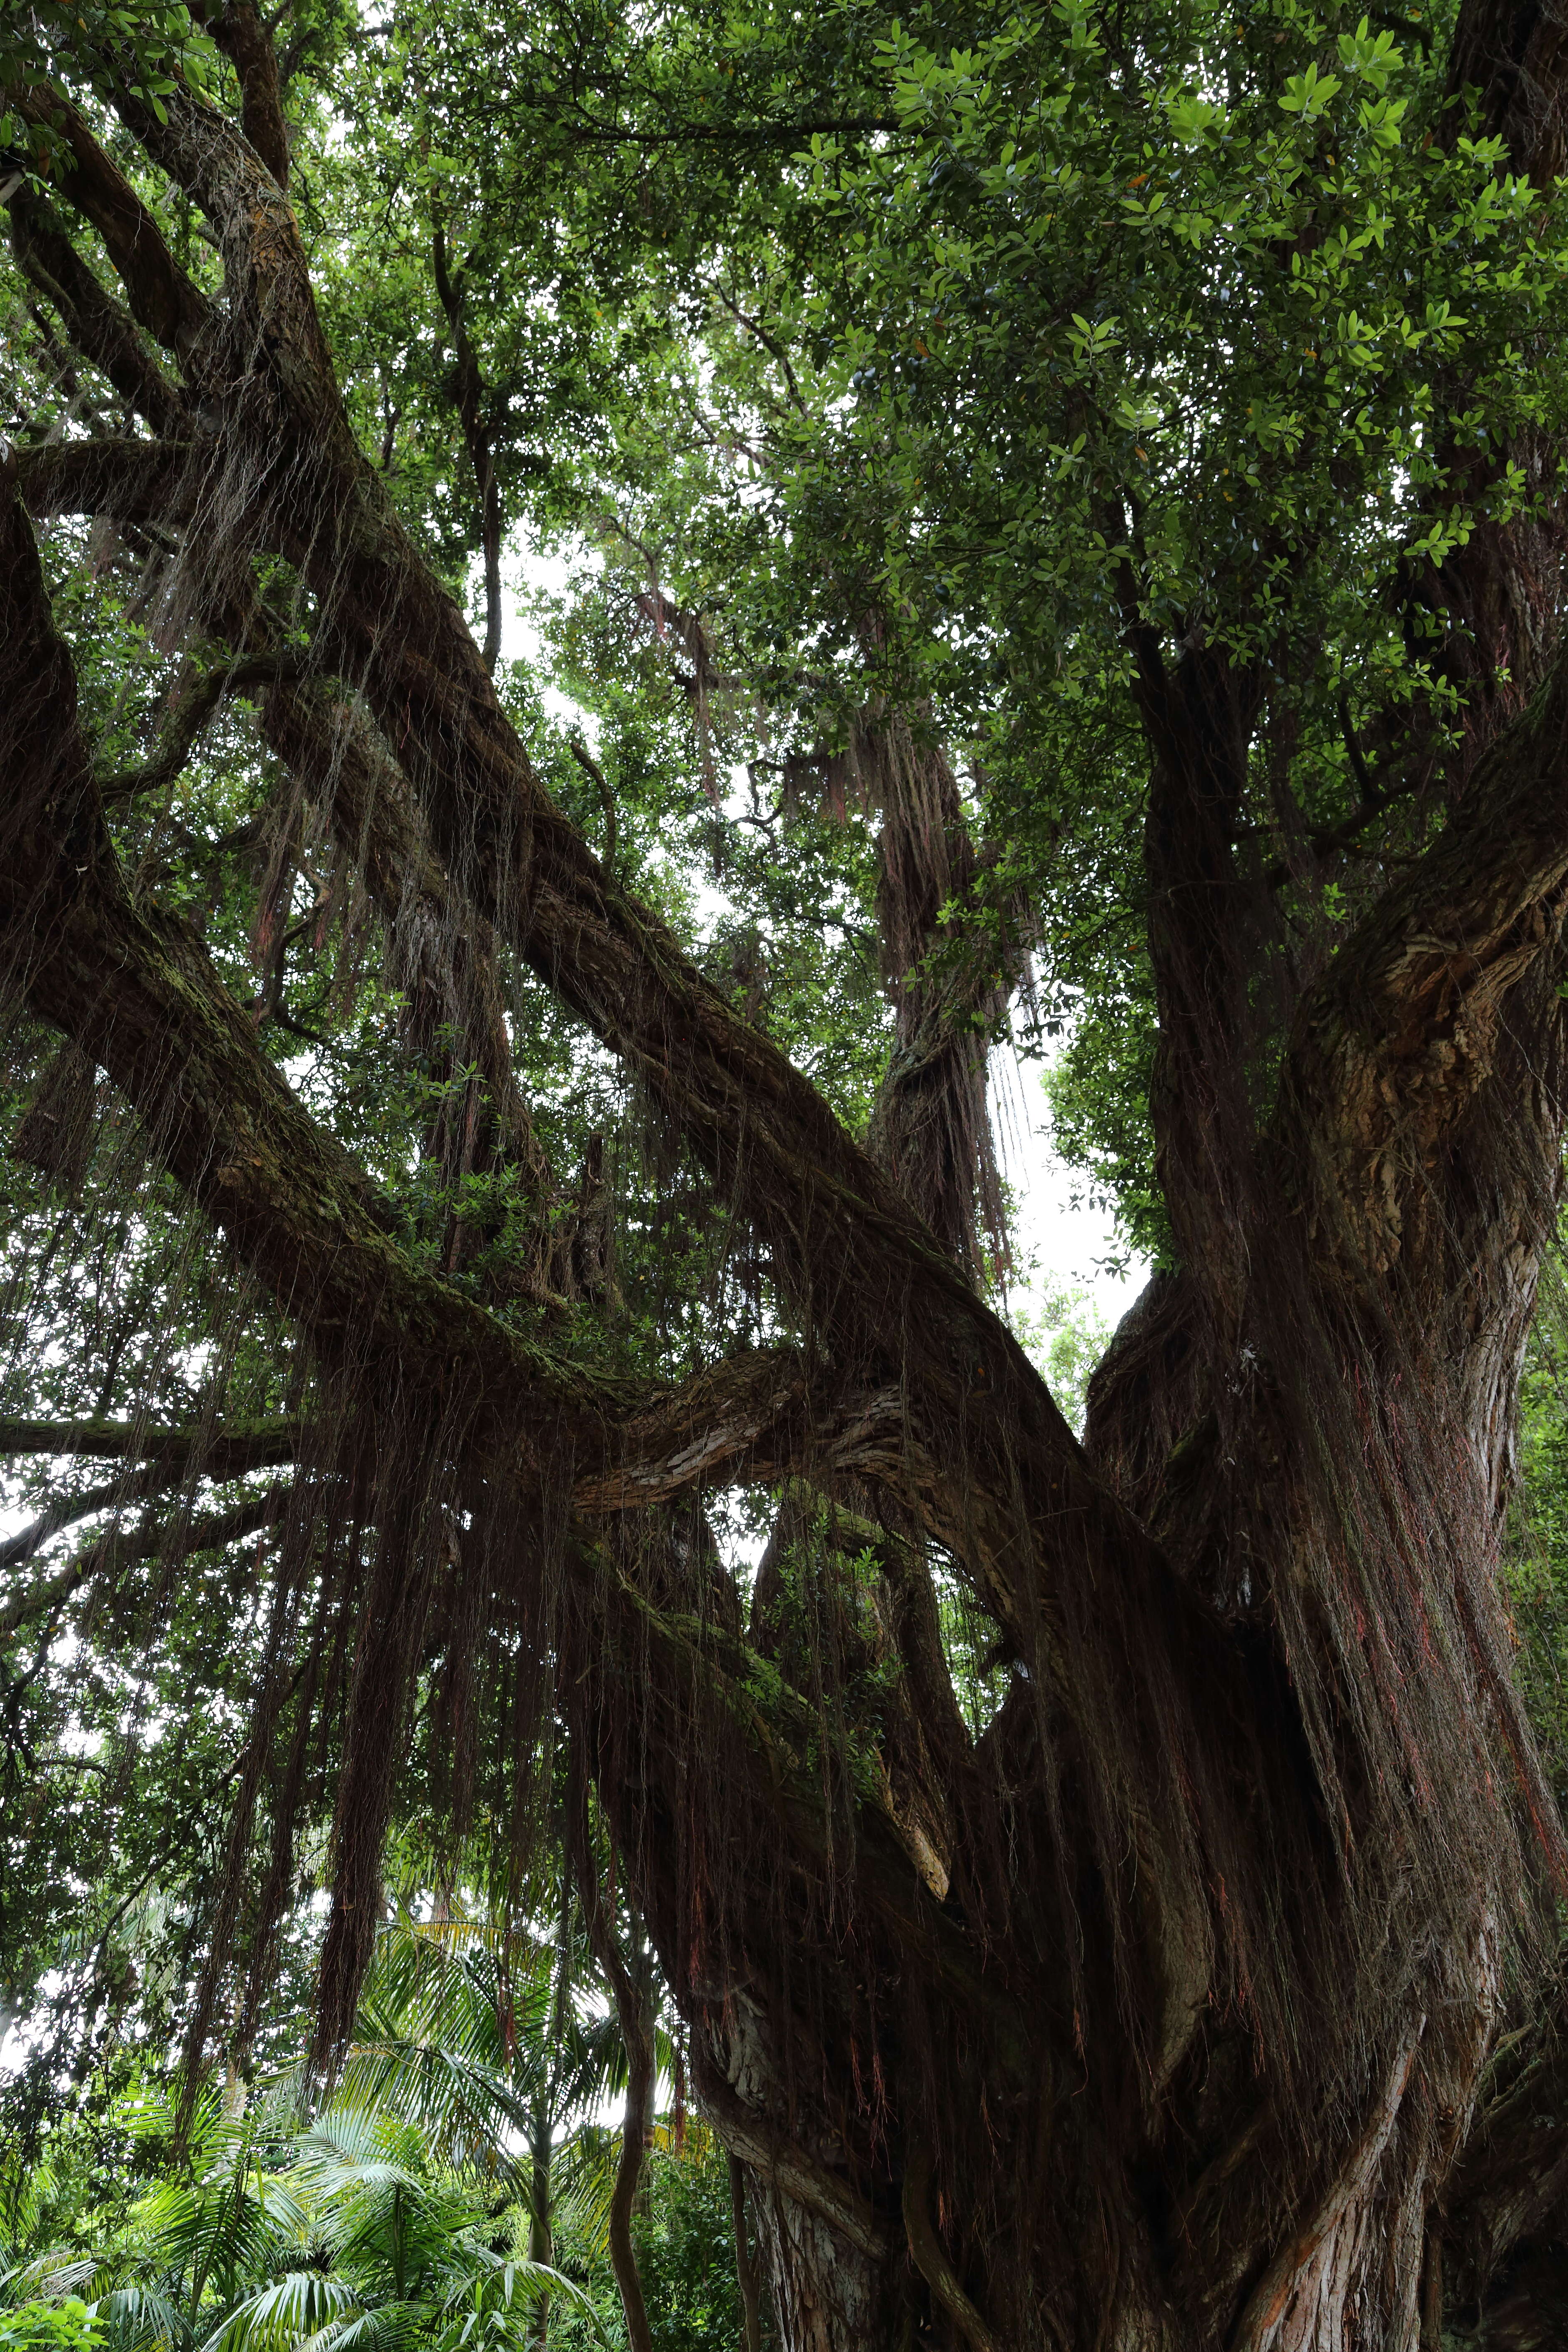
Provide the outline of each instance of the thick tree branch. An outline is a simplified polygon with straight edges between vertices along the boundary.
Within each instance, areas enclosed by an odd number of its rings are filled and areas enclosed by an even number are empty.
[[[832,1448],[839,1466],[871,1465],[879,1432],[892,1436],[897,1401],[886,1399],[881,1415],[857,1399],[841,1413],[816,1412],[801,1360],[784,1349],[731,1359],[694,1376],[677,1394],[624,1423],[601,1472],[580,1479],[574,1492],[579,1507],[590,1512],[636,1510],[669,1499],[696,1483],[711,1483],[726,1465],[747,1461],[759,1484],[783,1475],[808,1444],[807,1432]]]
[[[800,1446],[815,1436],[829,1463],[907,1484],[908,1448],[895,1399],[828,1401],[826,1428],[817,1434],[796,1361],[791,1355],[742,1358],[664,1393],[569,1365],[507,1328],[462,1293],[411,1262],[389,1237],[388,1214],[355,1165],[307,1115],[257,1045],[254,1028],[218,982],[201,942],[178,921],[130,907],[99,819],[84,748],[75,728],[72,667],[52,624],[20,508],[5,508],[7,707],[0,735],[0,761],[8,778],[12,855],[0,882],[0,918],[34,1009],[69,1033],[143,1113],[165,1164],[328,1352],[370,1344],[413,1381],[444,1390],[457,1369],[484,1401],[503,1466],[521,1470],[532,1448],[512,1449],[528,1424],[576,1454],[581,1507],[601,1510],[638,1507],[731,1469],[763,1480],[792,1470]],[[226,1438],[111,1423],[0,1423],[0,1450],[195,1463],[216,1476],[290,1456],[300,1435],[293,1424]]]
[[[1248,1067],[1258,1025],[1249,992],[1256,919],[1253,889],[1235,857],[1258,683],[1236,669],[1223,651],[1194,641],[1173,666],[1148,658],[1140,666],[1138,698],[1152,762],[1143,851],[1149,888],[1148,940],[1160,1020],[1149,1100],[1160,1181],[1182,1255],[1194,1276],[1223,1352],[1237,1327],[1245,1289],[1248,1221],[1245,1185],[1255,1143]]]
[[[319,586],[323,601],[322,654],[363,689],[424,803],[435,847],[477,904],[572,1008],[638,1072],[763,1235],[780,1276],[819,1330],[858,1351],[868,1330],[895,1333],[889,1367],[928,1391],[933,1418],[984,1434],[997,1415],[1011,1427],[1007,1454],[1046,1465],[1062,1497],[1050,1520],[1105,1508],[1042,1381],[883,1175],[852,1142],[808,1082],[690,966],[665,929],[616,886],[542,790],[505,718],[459,613],[425,572],[351,433],[335,385],[290,216],[231,128],[188,91],[172,95],[164,125],[128,100],[123,110],[145,145],[206,209],[219,231],[237,333],[267,322],[266,421],[253,409],[243,428],[264,430],[277,454],[272,532]],[[994,1482],[1010,1517],[1016,1490],[1013,1471],[971,1457],[965,1484]],[[1020,1634],[1035,1606],[992,1575],[988,1597]],[[1047,1557],[1060,1549],[1043,1524],[1038,1533]]]
[[[1517,999],[1558,962],[1568,890],[1568,656],[1560,655],[1528,711],[1499,738],[1439,840],[1385,890],[1300,1010],[1287,1068],[1280,1127],[1297,1162],[1296,1188],[1310,1218],[1328,1247],[1375,1276],[1445,1236],[1443,1156],[1499,1067]],[[1542,1046],[1561,1031],[1561,1012],[1549,993]],[[1518,1119],[1519,1106],[1498,1104],[1499,1140]],[[1542,1106],[1546,1127],[1556,1135],[1562,1105]],[[1521,1169],[1521,1181],[1547,1182],[1550,1171]],[[1537,1087],[1552,1066],[1527,1056]]]
[[[57,1496],[37,1517],[0,1544],[0,1569],[7,1569],[30,1561],[58,1532],[127,1499],[130,1482],[116,1479],[75,1496]]]
[[[16,452],[16,471],[31,513],[41,519],[64,514],[103,514],[126,524],[179,523],[189,509],[200,471],[192,444],[96,436],[87,440],[26,446]]]
[[[0,1456],[69,1456],[146,1463],[174,1475],[194,1466],[205,1477],[221,1480],[295,1461],[307,1434],[305,1425],[289,1416],[247,1427],[231,1425],[216,1431],[198,1425],[178,1427],[99,1419],[69,1422],[0,1419]]]
[[[93,224],[127,292],[134,317],[153,339],[185,363],[215,326],[205,296],[174,257],[153,217],[127,180],[95,141],[80,115],[47,90],[24,89],[13,95],[10,102],[29,122],[49,126],[63,141],[70,157],[54,182],[63,197]]]
[[[283,112],[279,64],[272,34],[252,0],[227,0],[212,26],[213,37],[236,68],[241,88],[241,120],[244,132],[281,191],[288,191],[289,172],[289,143]]]

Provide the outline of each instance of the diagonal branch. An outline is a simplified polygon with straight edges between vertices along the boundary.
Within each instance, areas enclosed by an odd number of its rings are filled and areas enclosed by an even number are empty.
[[[76,250],[53,208],[25,184],[10,199],[12,242],[18,263],[36,287],[57,309],[74,343],[106,375],[124,400],[162,436],[176,431],[184,413],[183,394],[164,373],[132,316],[104,288]]]
[[[179,919],[130,904],[97,807],[85,746],[76,724],[74,671],[53,625],[26,519],[12,497],[0,518],[0,572],[5,601],[0,702],[0,772],[6,777],[6,853],[0,874],[0,939],[33,1011],[63,1029],[106,1071],[146,1120],[163,1163],[275,1294],[333,1356],[367,1339],[444,1392],[457,1361],[489,1412],[489,1437],[512,1458],[527,1422],[582,1436],[591,1455],[597,1430],[626,1396],[625,1385],[562,1362],[409,1259],[393,1238],[391,1214],[351,1158],[308,1115],[258,1045],[253,1026],[219,982],[199,938]]]
[[[255,425],[265,397],[276,488],[262,530],[300,565],[322,598],[322,656],[362,688],[419,795],[436,849],[484,915],[573,1010],[637,1071],[763,1238],[777,1273],[815,1330],[858,1356],[868,1333],[887,1333],[888,1371],[918,1382],[934,1419],[973,1431],[980,1458],[994,1424],[1010,1433],[993,1466],[975,1457],[965,1467],[1015,1508],[1014,1453],[1034,1456],[1061,1500],[1048,1516],[1058,1530],[1107,1508],[1043,1383],[1012,1339],[928,1234],[891,1181],[851,1139],[812,1086],[692,968],[666,928],[614,882],[542,787],[503,712],[459,612],[417,557],[374,469],[355,446],[325,349],[294,224],[243,142],[193,92],[172,93],[164,124],[128,100],[121,109],[145,146],[210,215],[221,238],[236,332],[267,354],[268,384],[249,387]],[[1021,1638],[1034,1604],[991,1575],[987,1595]]]
[[[301,677],[310,667],[310,656],[302,651],[283,651],[247,656],[189,684],[181,695],[171,719],[148,761],[137,767],[100,780],[100,797],[106,803],[130,800],[167,786],[176,779],[188,761],[199,734],[228,695]]]
[[[26,89],[10,95],[10,104],[27,122],[48,126],[62,139],[69,158],[54,181],[62,196],[93,224],[127,292],[134,317],[156,341],[185,362],[216,324],[206,297],[174,258],[154,218],[126,177],[104,152],[78,112],[47,89]]]
[[[0,1569],[13,1568],[31,1560],[58,1532],[127,1499],[131,1483],[119,1478],[73,1496],[57,1496],[37,1517],[0,1544]]]
[[[310,1118],[258,1047],[253,1025],[223,987],[198,937],[176,919],[131,906],[98,813],[87,753],[76,724],[74,672],[50,616],[26,520],[14,498],[0,515],[5,629],[0,634],[0,773],[5,777],[6,856],[0,863],[0,943],[35,1012],[66,1031],[113,1080],[146,1121],[163,1163],[330,1357],[369,1350],[413,1388],[441,1396],[459,1379],[474,1401],[473,1448],[510,1476],[524,1476],[559,1446],[574,1461],[584,1503],[600,1510],[634,1507],[726,1471],[766,1479],[782,1474],[811,1433],[810,1404],[793,1358],[746,1358],[669,1390],[594,1371],[554,1355],[408,1257],[392,1236],[392,1214],[351,1158]],[[191,1465],[216,1477],[292,1457],[303,1433],[292,1421],[225,1435],[89,1420],[0,1423],[0,1450]],[[887,1412],[851,1395],[839,1408],[836,1458],[904,1481],[905,1465]]]
[[[167,1547],[184,1556],[221,1549],[274,1523],[289,1491],[286,1486],[276,1486],[226,1510],[188,1518],[168,1518],[150,1514],[130,1531],[110,1528],[36,1584],[0,1601],[0,1640],[64,1603],[104,1568],[156,1557]]]
[[[695,2044],[692,2051],[696,2085],[703,2108],[727,2149],[783,2195],[814,2213],[858,2251],[877,2260],[889,2251],[889,2239],[867,2200],[778,2126],[741,2103],[712,2063],[704,2061]]]
[[[976,2352],[994,2352],[995,2337],[960,2283],[932,2221],[929,2205],[932,2166],[930,2144],[917,2136],[908,2151],[902,2200],[906,2235],[912,2258],[937,2302],[955,2327]]]

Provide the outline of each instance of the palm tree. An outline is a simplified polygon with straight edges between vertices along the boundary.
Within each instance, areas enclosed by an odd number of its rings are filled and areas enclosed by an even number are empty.
[[[79,2297],[113,2352],[521,2352],[531,2323],[549,2294],[563,2295],[597,2325],[589,2299],[566,2277],[514,2249],[526,2211],[507,2153],[479,2129],[481,2116],[511,2112],[507,2092],[463,2053],[405,2045],[364,2046],[360,2083],[346,2082],[319,2119],[300,2129],[290,2081],[246,2106],[212,2087],[183,2118],[168,2099],[128,2101],[121,2118],[142,2142],[183,2148],[183,2159],[137,2203],[117,2242],[84,2254],[49,2241],[47,2198],[37,2192],[19,2205],[0,2287],[5,2304]],[[430,2121],[364,2097],[378,2079],[411,2105],[410,2089],[426,2086]]]
[[[627,1943],[646,2031],[632,2080],[625,2031],[625,1985],[607,1975],[617,2006],[608,2011],[583,1996],[586,1951],[563,1888],[559,1935],[548,1940],[483,1907],[420,1918],[400,1906],[382,1930],[331,2104],[311,2121],[304,2068],[287,2070],[248,2095],[242,2084],[210,2084],[192,2102],[142,2094],[122,2104],[116,2118],[145,2153],[171,2162],[110,2242],[85,2253],[59,2242],[47,2164],[14,2189],[0,2253],[0,2304],[79,2296],[117,2352],[499,2352],[542,2341],[552,2295],[561,2295],[602,2333],[592,2302],[550,2259],[562,2220],[593,2259],[609,2256],[626,2303],[627,2136],[631,2107],[651,2114],[650,2074],[670,2065],[647,1952],[634,1927]],[[619,1958],[619,1927],[595,1893],[589,1937],[602,1970]],[[629,2121],[618,2135],[605,2127],[606,2104],[626,2092]]]
[[[342,2067],[337,2103],[415,2120],[450,2166],[477,2173],[513,2191],[529,2210],[531,2258],[548,2264],[559,2215],[569,2210],[576,2231],[597,2253],[605,2251],[616,2167],[598,2119],[607,2101],[626,2087],[626,2063],[618,2016],[584,2002],[578,1968],[585,1955],[566,1928],[553,1946],[484,1910],[470,1916],[444,1907],[441,1916],[421,1920],[401,1908],[382,1931],[360,2002],[356,2036]],[[670,2045],[662,2032],[655,2043],[658,2060],[668,2066]]]
[[[142,2147],[184,2145],[184,2159],[138,2202],[123,2232],[109,2244],[85,2253],[58,2241],[47,2226],[59,2217],[50,2202],[35,2195],[22,2210],[28,2242],[15,2235],[15,2259],[0,2279],[0,2297],[9,2304],[79,2296],[113,2343],[181,2352],[200,2340],[212,2313],[233,2302],[255,2275],[279,2262],[307,2228],[307,2216],[286,2178],[262,2160],[269,2136],[263,2113],[247,2116],[211,2086],[184,2117],[160,2095],[137,2095],[121,2103],[117,2119]],[[38,2169],[53,2182],[47,2163]]]
[[[201,2352],[289,2352],[306,2344],[318,2352],[519,2352],[542,2297],[558,2292],[593,2314],[588,2298],[562,2274],[506,2247],[508,2212],[433,2157],[429,2137],[416,2124],[344,2101],[297,2137],[289,2179],[307,2221],[302,2263],[277,2272],[232,2305],[206,2336]]]

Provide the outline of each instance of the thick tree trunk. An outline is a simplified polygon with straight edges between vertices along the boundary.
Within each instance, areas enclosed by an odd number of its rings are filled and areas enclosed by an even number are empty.
[[[882,2270],[845,2242],[812,2211],[763,2185],[753,2176],[752,2195],[759,2216],[764,2261],[782,2343],[791,2352],[874,2352],[874,2347],[901,2344],[909,2332]]]
[[[1507,1641],[1491,1583],[1506,1487],[1511,1397],[1538,1261],[1553,1223],[1563,1094],[1562,1019],[1551,980],[1568,870],[1542,767],[1563,730],[1551,698],[1477,779],[1490,805],[1462,826],[1302,1009],[1293,1080],[1235,1207],[1245,1246],[1226,1245],[1205,1311],[1194,1315],[1194,1275],[1156,1279],[1097,1382],[1089,1450],[1225,1624],[1256,1712],[1279,1730],[1253,1791],[1259,1837],[1300,1836],[1271,1922],[1303,2009],[1325,2028],[1317,2048],[1265,2021],[1245,1978],[1218,2002],[1211,1928],[1152,1878],[1132,2000],[1154,2012],[1129,2049],[1042,2000],[1016,2023],[951,1977],[877,1885],[870,1840],[826,1865],[844,1874],[831,1933],[804,1888],[787,1930],[809,2003],[754,1939],[788,1860],[776,1850],[777,1795],[726,1768],[722,1822],[689,1793],[713,1778],[726,1734],[677,1701],[690,1659],[654,1684],[639,1734],[641,1807],[610,1805],[700,2053],[697,2084],[759,2203],[785,2343],[1207,2345],[1317,2352],[1430,2341],[1444,2294],[1440,2214],[1483,2081],[1500,2007],[1499,1936],[1525,1865],[1478,1762],[1489,1725],[1551,1845],[1551,1812],[1508,1680]],[[956,1752],[925,1708],[925,1820],[948,1825],[917,1847],[905,1812],[904,1867],[945,1919],[975,1918],[989,1892],[974,1775],[1018,1786],[1037,1752],[1037,1707],[1021,1683],[974,1749]],[[1052,1904],[1071,1818],[1005,1870],[988,1961],[1005,2009],[1029,1945],[1055,1955],[1058,2000],[1069,1938],[1087,1939],[1086,2002],[1118,1965],[1078,1846],[1070,1911]],[[626,1789],[630,1758],[599,1727],[600,1786]],[[1343,1075],[1393,1037],[1403,1060],[1364,1085]],[[697,1883],[699,1913],[671,1912],[667,1890]],[[1423,1817],[1446,1828],[1423,1859]]]

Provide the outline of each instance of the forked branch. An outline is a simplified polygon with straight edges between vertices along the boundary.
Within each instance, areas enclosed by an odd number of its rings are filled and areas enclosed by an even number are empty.
[[[100,796],[106,804],[131,800],[171,785],[187,764],[200,733],[228,696],[301,677],[310,666],[306,652],[287,650],[247,656],[189,682],[179,695],[169,720],[146,762],[100,781]]]

